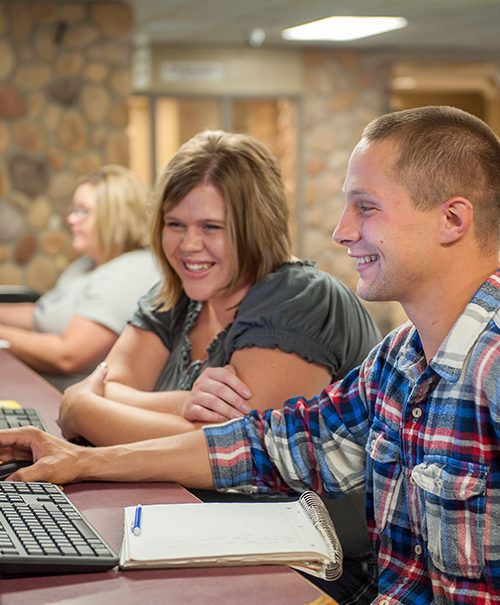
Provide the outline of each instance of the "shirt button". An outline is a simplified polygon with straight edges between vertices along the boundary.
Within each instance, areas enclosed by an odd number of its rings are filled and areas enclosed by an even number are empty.
[[[419,556],[421,555],[423,551],[421,545],[417,544],[415,547],[414,551],[417,556]]]
[[[416,485],[416,483],[415,479],[411,474],[410,478],[410,482],[412,485]]]
[[[412,414],[414,418],[419,418],[422,416],[422,412],[421,408],[417,408],[419,407],[412,409]]]
[[[389,600],[385,599],[381,601],[380,601],[379,605],[389,605]]]

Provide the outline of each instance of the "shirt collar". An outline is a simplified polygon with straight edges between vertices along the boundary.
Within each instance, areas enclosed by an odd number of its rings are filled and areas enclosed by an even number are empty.
[[[445,379],[455,383],[459,379],[466,359],[472,347],[491,320],[500,322],[500,269],[485,281],[474,295],[460,316],[431,361],[430,366]]]
[[[425,357],[420,337],[416,329],[410,321],[404,328],[407,332],[399,350],[397,361],[397,366],[400,371],[407,375],[407,377],[416,381],[424,369],[426,364]]]

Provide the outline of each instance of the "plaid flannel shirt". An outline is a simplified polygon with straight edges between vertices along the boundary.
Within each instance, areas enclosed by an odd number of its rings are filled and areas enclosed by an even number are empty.
[[[334,497],[342,492],[367,487],[367,521],[380,566],[378,605],[419,605],[453,603],[483,605],[500,601],[500,269],[481,286],[431,361],[427,366],[418,333],[410,323],[389,334],[360,367],[310,401],[297,398],[287,401],[283,410],[268,412],[204,429],[209,447],[213,475],[217,490],[236,488],[242,491],[276,493],[309,489]]]

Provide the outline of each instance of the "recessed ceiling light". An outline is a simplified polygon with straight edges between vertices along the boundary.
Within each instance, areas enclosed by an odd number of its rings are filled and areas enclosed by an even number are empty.
[[[283,38],[290,40],[327,40],[342,41],[359,39],[375,35],[402,28],[407,25],[407,20],[401,17],[376,17],[334,16],[283,30],[281,34]]]
[[[266,37],[265,31],[261,28],[255,28],[250,32],[249,39],[249,43],[253,48],[257,48],[261,46],[264,42]]]

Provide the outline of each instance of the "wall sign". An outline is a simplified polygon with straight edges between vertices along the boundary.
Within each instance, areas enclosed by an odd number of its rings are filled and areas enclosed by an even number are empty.
[[[167,82],[220,82],[223,78],[223,68],[221,63],[213,62],[168,61],[160,63],[160,80]]]

